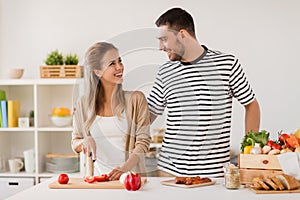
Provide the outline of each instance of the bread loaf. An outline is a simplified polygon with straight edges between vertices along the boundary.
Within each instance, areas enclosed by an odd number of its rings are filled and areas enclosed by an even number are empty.
[[[286,174],[281,174],[283,175],[278,175],[276,176],[285,188],[285,189],[290,190],[298,189],[300,186],[300,184],[298,180],[294,177]]]
[[[275,176],[271,177],[264,177],[266,178],[261,177],[257,177],[252,180],[252,187],[258,190],[264,189],[265,190],[291,190],[298,189],[300,186],[300,184],[298,180],[292,176],[286,174],[282,174],[280,175]]]

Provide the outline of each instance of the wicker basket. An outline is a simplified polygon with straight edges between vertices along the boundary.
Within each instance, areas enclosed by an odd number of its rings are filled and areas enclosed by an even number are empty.
[[[47,66],[40,66],[40,77],[43,78],[82,78],[84,73],[84,71],[83,66],[73,65],[49,65]]]

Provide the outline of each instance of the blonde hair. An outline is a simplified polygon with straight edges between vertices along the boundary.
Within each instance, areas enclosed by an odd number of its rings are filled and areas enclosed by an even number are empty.
[[[105,42],[97,42],[88,48],[87,52],[86,50],[84,61],[85,59],[86,75],[87,78],[86,83],[86,94],[85,98],[86,104],[85,103],[86,109],[88,114],[87,119],[84,125],[88,134],[91,126],[97,114],[100,110],[103,105],[104,91],[101,82],[100,78],[95,74],[94,70],[105,70],[102,61],[103,58],[106,53],[111,50],[118,50],[113,44]],[[125,108],[125,101],[124,92],[122,88],[122,84],[118,84],[116,90],[112,99],[112,104],[113,113],[119,117],[121,117],[122,112],[124,112]]]

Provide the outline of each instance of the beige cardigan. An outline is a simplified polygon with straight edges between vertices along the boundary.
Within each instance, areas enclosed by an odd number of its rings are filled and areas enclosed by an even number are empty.
[[[125,159],[127,160],[132,153],[138,156],[139,160],[136,166],[133,170],[136,172],[146,174],[145,163],[145,154],[149,151],[150,143],[150,126],[149,111],[147,102],[145,97],[143,93],[138,91],[125,91],[125,107],[127,117],[128,125],[126,140],[125,151],[126,152]],[[87,113],[86,104],[84,101],[84,97],[81,97],[76,104],[73,119],[72,145],[72,147],[75,153],[79,145],[81,145],[85,136],[90,133],[84,130],[84,124],[87,119]]]

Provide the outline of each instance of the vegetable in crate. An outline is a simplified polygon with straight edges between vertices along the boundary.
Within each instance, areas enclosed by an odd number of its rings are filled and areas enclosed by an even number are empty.
[[[254,140],[254,143],[259,143],[261,147],[265,146],[267,143],[268,142],[270,133],[269,134],[266,130],[262,130],[262,131],[255,132],[249,131],[247,135],[245,135],[241,144],[241,152],[244,153],[244,148],[247,146],[251,146],[255,145],[253,143]]]

